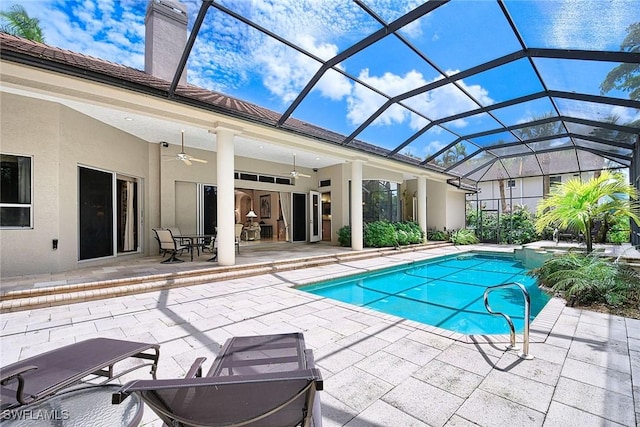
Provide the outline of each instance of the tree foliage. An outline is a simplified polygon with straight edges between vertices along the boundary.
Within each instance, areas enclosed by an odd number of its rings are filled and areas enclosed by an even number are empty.
[[[609,72],[600,87],[602,95],[614,89],[617,89],[625,92],[629,92],[629,99],[640,100],[640,64],[636,63],[622,63]],[[640,22],[630,25],[627,29],[627,35],[620,47],[622,51],[640,53]]]
[[[610,217],[626,216],[632,219],[636,224],[640,223],[638,198],[638,194],[635,188],[624,181],[624,177],[620,174],[615,174],[605,170],[600,175],[588,181],[583,182],[579,178],[575,178],[552,188],[548,198],[544,199],[538,206],[538,218],[536,222],[536,230],[541,233],[547,226],[556,226],[560,228],[582,233],[585,237],[588,253],[592,252],[593,246],[591,231],[595,221],[603,219],[606,215]]]
[[[30,18],[23,6],[17,4],[12,6],[7,10],[0,11],[0,31],[13,35],[25,38],[34,41],[42,43],[45,41],[42,29],[41,29],[38,18]]]

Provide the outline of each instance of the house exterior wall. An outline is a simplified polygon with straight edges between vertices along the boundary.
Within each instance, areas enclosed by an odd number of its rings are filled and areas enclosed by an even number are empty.
[[[3,89],[0,93],[0,152],[33,157],[33,229],[0,229],[0,276],[7,277],[31,274],[52,273],[111,262],[113,257],[79,262],[79,242],[78,167],[82,166],[138,179],[139,185],[139,252],[116,255],[120,257],[137,257],[157,253],[157,246],[151,228],[179,226],[186,232],[194,231],[196,221],[195,196],[196,184],[216,185],[216,152],[187,148],[189,155],[209,161],[188,166],[179,161],[165,161],[180,152],[180,146],[174,143],[165,148],[160,141],[147,141],[81,113],[83,105],[108,109],[124,118],[128,113],[152,116],[180,128],[183,122],[208,133],[214,120],[225,120],[247,132],[251,138],[303,149],[316,151],[320,155],[344,156],[345,161],[317,171],[302,167],[296,169],[312,177],[297,179],[294,186],[241,180],[235,180],[235,188],[252,188],[258,204],[261,192],[295,192],[308,194],[310,190],[331,193],[332,217],[330,233],[332,243],[337,245],[337,231],[349,222],[349,182],[351,175],[351,159],[360,158],[354,151],[324,145],[310,139],[220,115],[128,90],[11,63],[2,62]],[[383,159],[375,158],[364,162],[363,179],[377,179],[402,183],[408,168]],[[290,165],[265,161],[257,158],[234,157],[234,170],[288,177]],[[430,217],[442,207],[440,223],[445,224],[448,185],[434,180],[428,183],[442,190],[429,195]],[[277,234],[277,197],[273,196],[271,222]],[[318,181],[331,179],[331,186],[319,188]],[[17,95],[10,88],[31,92],[30,96]],[[168,135],[166,140],[179,141],[179,135]],[[52,248],[52,239],[59,239],[58,250]],[[68,100],[70,105],[79,105],[77,110],[64,105]],[[181,194],[183,186],[188,195],[184,201]]]
[[[526,206],[531,213],[536,213],[537,207],[544,196],[544,179],[542,176],[534,177],[518,178],[514,179],[516,186],[510,189],[507,184],[507,180],[504,180],[505,200],[508,212],[512,206]],[[500,195],[499,181],[478,182],[478,187],[480,191],[477,195],[473,194],[468,195],[467,201],[472,202],[478,201],[483,209],[495,210],[499,209],[501,196]],[[551,175],[552,178],[560,179],[561,184],[573,178],[579,177],[583,180],[587,180],[593,178],[593,172],[584,172],[580,174],[575,173]]]
[[[149,152],[147,143],[119,130],[103,124],[71,109],[55,103],[7,93],[0,93],[0,136],[2,141],[1,150],[5,153],[32,156],[33,225],[32,229],[0,229],[0,269],[2,276],[56,272],[79,267],[78,235],[78,166],[84,166],[141,178],[145,184],[149,175]],[[58,250],[52,248],[52,239],[58,239]],[[149,203],[143,199],[141,203],[145,206]],[[143,186],[141,193],[148,194]]]
[[[33,156],[32,164],[33,218],[32,229],[0,229],[0,273],[9,276],[31,271],[38,272],[57,271],[60,263],[66,253],[73,254],[72,249],[59,233],[59,169],[53,165],[58,165],[60,160],[59,145],[60,136],[59,125],[60,107],[55,104],[22,97],[12,94],[0,93],[0,147],[3,153],[29,156]],[[61,244],[57,252],[52,249],[52,240],[56,238],[60,238]]]

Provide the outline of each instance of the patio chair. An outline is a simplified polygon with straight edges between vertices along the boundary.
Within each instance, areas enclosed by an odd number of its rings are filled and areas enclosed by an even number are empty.
[[[82,341],[40,354],[0,368],[0,410],[15,408],[44,399],[80,382],[87,378],[106,377],[108,381],[145,366],[151,366],[151,375],[155,379],[159,355],[159,345],[105,338],[98,338]],[[139,363],[114,375],[114,364],[131,357],[145,360],[150,362]]]
[[[236,248],[238,255],[240,252],[240,243],[243,230],[243,224],[235,224],[235,242]]]
[[[315,368],[311,351],[304,348],[304,340],[301,333],[245,337],[235,337],[228,340],[206,376],[201,377],[203,357],[195,361],[185,378],[160,380],[140,380],[127,383],[112,397],[112,402],[117,405],[133,393],[138,393],[143,400],[168,426],[283,426],[321,426],[321,411],[318,391],[323,389],[321,373]]]
[[[178,263],[184,261],[177,258],[178,253],[182,254],[182,252],[186,250],[188,251],[190,250],[189,246],[179,244],[173,237],[172,233],[168,230],[164,229],[153,229],[160,244],[160,248],[164,251],[170,253],[170,257],[161,263]]]
[[[181,234],[182,236],[183,234],[179,227],[166,227],[166,229],[170,231],[175,240],[177,241],[179,245],[187,246],[190,242],[190,240],[188,239],[184,239],[180,238]]]

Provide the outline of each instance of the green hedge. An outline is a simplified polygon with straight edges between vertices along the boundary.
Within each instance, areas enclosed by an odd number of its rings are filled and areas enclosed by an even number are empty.
[[[392,223],[385,221],[377,221],[369,223],[365,223],[363,227],[363,239],[364,247],[392,247],[422,243],[424,240],[424,233],[416,223],[412,222],[398,222]],[[345,226],[338,230],[338,241],[341,246],[347,247],[351,246],[351,226]]]

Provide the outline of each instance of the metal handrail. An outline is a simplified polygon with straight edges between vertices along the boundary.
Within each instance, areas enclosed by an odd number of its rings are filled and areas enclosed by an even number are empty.
[[[523,344],[522,352],[518,354],[521,358],[529,360],[534,358],[529,353],[529,339],[530,317],[530,296],[525,286],[517,282],[510,282],[512,283],[501,284],[493,286],[487,287],[484,293],[484,305],[488,312],[493,315],[500,315],[504,317],[508,324],[510,329],[510,344],[506,349],[520,350],[516,345],[515,330],[512,320],[507,314],[499,312],[494,312],[489,305],[488,298],[490,292],[495,289],[516,286],[522,291],[525,303],[524,308],[524,321]]]

